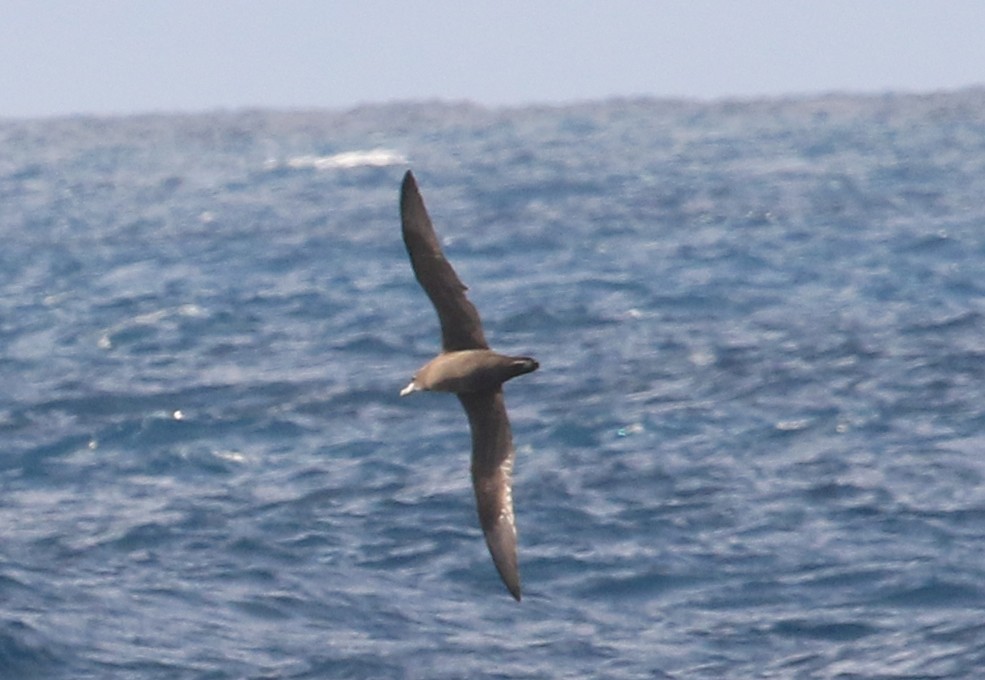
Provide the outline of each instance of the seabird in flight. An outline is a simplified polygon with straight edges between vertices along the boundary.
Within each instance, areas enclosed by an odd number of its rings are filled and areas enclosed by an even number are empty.
[[[465,294],[466,288],[444,256],[412,173],[408,170],[403,179],[400,203],[403,237],[416,278],[436,309],[441,327],[442,351],[417,371],[412,380],[401,392],[401,397],[416,391],[440,391],[456,393],[464,408],[470,425],[472,440],[471,472],[481,526],[495,566],[511,594],[519,601],[521,594],[517,555],[516,532],[511,491],[511,476],[515,454],[502,388],[504,381],[537,369],[539,365],[533,358],[501,355],[491,350],[485,339],[479,314]]]

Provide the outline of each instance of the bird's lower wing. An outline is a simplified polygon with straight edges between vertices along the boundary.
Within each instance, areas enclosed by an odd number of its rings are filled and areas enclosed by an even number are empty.
[[[512,500],[512,469],[515,456],[511,431],[502,390],[458,394],[470,422],[473,447],[471,469],[480,522],[488,547],[500,576],[513,596],[519,601],[521,595],[517,553],[517,539]]]

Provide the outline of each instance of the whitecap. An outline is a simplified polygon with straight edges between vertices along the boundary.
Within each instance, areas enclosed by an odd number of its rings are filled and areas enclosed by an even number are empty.
[[[377,148],[375,149],[349,151],[326,156],[310,155],[303,155],[290,157],[282,162],[268,161],[265,166],[270,169],[284,167],[295,169],[312,169],[319,170],[350,169],[362,167],[384,167],[407,164],[407,158],[401,153],[389,149]]]

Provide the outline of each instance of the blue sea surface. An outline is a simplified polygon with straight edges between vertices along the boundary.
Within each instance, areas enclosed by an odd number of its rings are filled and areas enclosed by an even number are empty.
[[[448,103],[390,104],[345,111],[269,111],[0,121],[0,678],[676,678],[978,678],[985,667],[985,88],[923,95],[848,96],[702,102],[627,99],[551,107],[490,108]],[[515,603],[495,572],[480,533],[469,479],[469,427],[456,398],[442,393],[397,397],[411,375],[439,346],[437,316],[414,279],[399,232],[399,178],[413,167],[445,249],[484,318],[488,340],[498,351],[536,356],[542,368],[505,386],[517,450],[514,487],[524,599]]]

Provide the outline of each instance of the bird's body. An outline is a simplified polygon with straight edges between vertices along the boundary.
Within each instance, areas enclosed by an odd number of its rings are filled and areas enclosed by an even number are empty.
[[[521,597],[512,496],[512,471],[515,453],[501,385],[511,378],[537,370],[538,364],[533,358],[505,356],[492,351],[486,342],[478,312],[465,295],[466,288],[444,256],[412,173],[408,171],[403,180],[400,204],[403,236],[415,275],[437,311],[442,331],[442,352],[418,370],[413,379],[401,392],[401,396],[418,391],[441,391],[456,393],[467,414],[472,435],[472,460],[471,469],[480,523],[495,565],[508,589],[518,601]]]
[[[401,396],[416,391],[435,391],[452,392],[458,394],[488,391],[498,389],[502,383],[516,376],[533,371],[537,366],[535,361],[527,357],[514,357],[502,355],[487,349],[474,349],[441,353],[422,367],[415,375],[411,383],[402,391]]]

